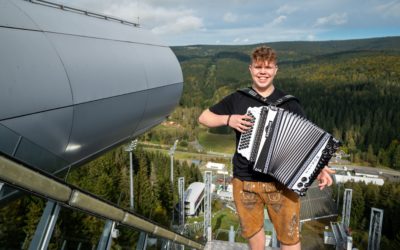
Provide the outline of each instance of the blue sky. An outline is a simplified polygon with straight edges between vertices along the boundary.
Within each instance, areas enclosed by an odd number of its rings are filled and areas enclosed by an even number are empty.
[[[57,0],[55,1],[67,5],[114,16],[131,21],[139,22],[142,28],[150,30],[171,46],[180,45],[207,44],[224,44],[231,45],[250,44],[283,41],[307,41],[340,40],[400,35],[400,0],[292,0],[285,1],[272,0],[154,0]]]

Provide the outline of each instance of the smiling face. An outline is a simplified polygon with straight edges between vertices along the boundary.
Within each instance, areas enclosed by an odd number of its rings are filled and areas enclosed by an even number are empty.
[[[257,48],[252,52],[251,59],[251,64],[249,67],[250,72],[253,82],[252,86],[254,90],[255,90],[261,95],[265,97],[270,95],[274,90],[273,80],[276,74],[278,69],[276,63],[277,59],[275,51],[271,48],[266,46],[262,46]]]
[[[273,61],[267,61],[260,60],[256,61],[253,61],[251,65],[249,67],[250,72],[253,82],[252,87],[263,96],[267,96],[271,94],[274,90],[273,81],[278,69],[276,63]]]

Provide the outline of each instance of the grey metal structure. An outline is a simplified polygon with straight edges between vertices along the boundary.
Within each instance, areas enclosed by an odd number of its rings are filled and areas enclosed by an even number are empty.
[[[43,214],[36,229],[35,233],[29,246],[29,250],[36,250],[38,249],[43,250],[48,249],[48,246],[53,233],[54,229],[60,210],[60,205],[56,202],[49,200],[46,204]]]
[[[62,177],[71,166],[78,166],[98,155],[139,135],[164,120],[178,103],[183,87],[182,72],[178,61],[172,50],[150,32],[118,19],[41,1],[9,0],[0,0],[0,139],[0,151],[14,158]],[[11,192],[3,192],[2,200]]]
[[[132,141],[131,142],[125,149],[125,151],[129,152],[130,166],[129,170],[130,180],[130,207],[131,211],[134,211],[134,180],[133,175],[134,177],[133,162],[133,158],[132,151],[136,148],[137,144],[137,139],[136,139]]]
[[[205,185],[204,198],[204,236],[207,240],[208,241],[212,241],[211,232],[211,193],[212,175],[212,171],[205,171],[204,178]]]
[[[352,196],[352,189],[345,189],[344,193],[343,202],[342,219],[342,223],[345,230],[348,231],[350,223],[351,206]]]
[[[383,217],[384,210],[376,208],[371,208],[370,226],[369,229],[368,246],[368,250],[379,250],[380,248],[381,233],[382,229]]]
[[[184,195],[185,183],[185,178],[183,177],[179,177],[178,180],[178,185],[179,203],[179,225],[181,226],[182,230],[183,231],[185,223],[185,199]]]
[[[170,178],[171,184],[173,187],[174,183],[173,185],[174,169],[173,164],[174,158],[174,154],[177,146],[178,140],[175,140],[174,144],[170,149],[168,154],[170,155]]]

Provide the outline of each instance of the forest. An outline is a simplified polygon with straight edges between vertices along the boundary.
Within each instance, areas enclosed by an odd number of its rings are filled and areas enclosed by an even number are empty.
[[[171,224],[171,212],[178,199],[178,195],[172,190],[177,190],[177,182],[173,188],[170,181],[170,157],[166,154],[144,151],[140,146],[133,152],[134,182],[134,212],[138,215],[152,220],[163,226],[170,228]],[[129,187],[129,154],[120,147],[83,166],[72,170],[67,178],[67,182],[110,202],[128,210],[130,206]],[[28,249],[30,243],[45,206],[45,200],[35,196],[25,195],[0,207],[0,249]],[[48,249],[61,249],[63,242],[68,241],[67,249],[76,249],[81,242],[81,249],[95,249],[104,226],[104,220],[66,207],[62,208]],[[174,178],[185,177],[185,190],[190,183],[203,180],[202,175],[197,167],[184,161],[174,161]],[[138,243],[139,233],[131,228],[118,227],[122,234],[113,242],[113,249],[130,249]]]
[[[382,186],[373,185],[371,184],[349,182],[340,187],[341,194],[345,189],[352,189],[351,213],[350,222],[350,230],[354,246],[358,249],[368,249],[368,236],[371,212],[371,208],[383,209],[382,235],[380,247],[388,250],[395,249],[399,249],[400,245],[400,215],[398,212],[400,208],[400,183],[387,182]],[[339,186],[335,185],[333,189],[337,190]],[[342,201],[343,197],[341,195],[338,200]],[[336,196],[338,191],[333,191]],[[343,207],[341,203],[339,207]]]
[[[298,97],[309,119],[332,134],[343,142],[342,150],[350,155],[352,163],[366,163],[372,166],[382,166],[400,170],[400,97],[400,37],[340,41],[314,42],[284,42],[266,44],[277,50],[279,70],[275,82],[275,86]],[[230,93],[237,90],[251,85],[248,69],[252,49],[260,45],[234,46],[199,46],[172,47],[183,68],[184,88],[179,107],[169,119],[180,124],[187,130],[180,130],[182,140],[195,140],[202,128],[197,124],[197,118],[201,111],[217,102]],[[233,133],[229,128],[208,130],[212,133]],[[164,141],[168,133],[164,133],[159,139]]]

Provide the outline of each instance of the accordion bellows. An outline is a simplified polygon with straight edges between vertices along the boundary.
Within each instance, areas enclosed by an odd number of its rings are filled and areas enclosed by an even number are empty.
[[[249,107],[246,114],[252,118],[253,127],[241,135],[237,149],[239,153],[253,164],[253,170],[273,177],[278,181],[301,196],[304,196],[308,188],[318,175],[324,166],[326,166],[340,145],[340,142],[331,135],[308,120],[281,108],[273,106],[264,106],[260,107]]]

